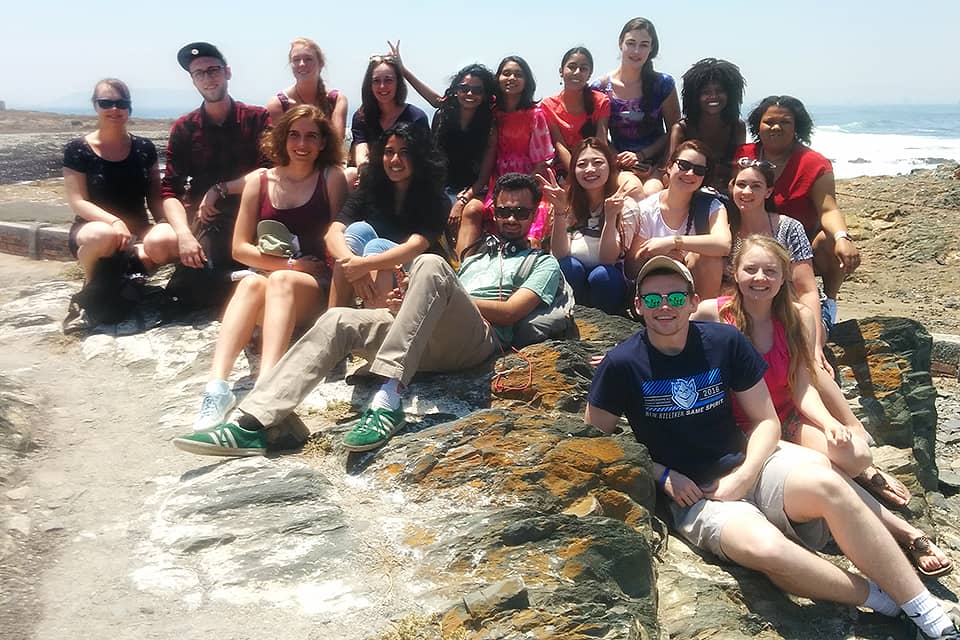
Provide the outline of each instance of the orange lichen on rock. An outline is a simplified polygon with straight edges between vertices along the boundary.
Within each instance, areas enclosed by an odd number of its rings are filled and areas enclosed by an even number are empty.
[[[425,530],[419,527],[409,526],[405,532],[406,536],[403,541],[406,545],[416,548],[424,547],[437,541],[436,532]]]
[[[635,530],[642,531],[649,528],[649,512],[642,506],[638,504],[629,496],[619,491],[613,490],[605,490],[597,493],[596,497],[602,507],[605,516],[620,520]]]
[[[559,442],[554,451],[559,455],[566,454],[579,458],[593,458],[606,465],[621,459],[624,455],[624,451],[614,439],[610,438],[573,438]]]
[[[594,474],[582,472],[569,465],[547,465],[542,481],[543,486],[552,494],[569,502],[583,495],[591,489],[599,485],[599,478]]]
[[[905,361],[887,356],[868,356],[867,361],[874,393],[878,397],[882,397],[898,391],[903,383],[902,372]]]

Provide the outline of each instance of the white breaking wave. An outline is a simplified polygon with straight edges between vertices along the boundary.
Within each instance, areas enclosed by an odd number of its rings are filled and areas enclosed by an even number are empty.
[[[836,178],[848,178],[860,176],[897,175],[908,173],[915,169],[930,169],[947,160],[960,161],[960,138],[942,138],[911,135],[864,133],[843,133],[835,126],[816,127],[810,147],[832,160]]]

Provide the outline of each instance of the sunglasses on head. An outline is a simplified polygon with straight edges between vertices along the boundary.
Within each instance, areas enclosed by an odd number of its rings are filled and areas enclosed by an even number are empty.
[[[669,306],[677,308],[682,307],[686,304],[688,296],[686,292],[679,291],[666,294],[653,293],[643,294],[639,297],[647,309],[658,309],[662,304],[665,298]]]
[[[704,177],[707,172],[707,166],[693,163],[687,160],[678,158],[675,162],[676,166],[683,172],[691,171],[697,176]]]
[[[736,162],[737,166],[742,169],[750,168],[754,167],[767,170],[772,170],[776,169],[776,165],[770,161],[753,159],[748,157],[741,157]]]
[[[127,99],[99,99],[99,98],[94,101],[101,109],[107,110],[115,107],[124,110],[129,110],[131,107],[131,100]]]
[[[382,63],[396,63],[397,60],[396,57],[390,54],[381,55],[381,54],[369,56],[369,62]]]
[[[461,94],[483,95],[484,89],[482,85],[472,85],[464,83],[456,85],[456,91]]]
[[[506,207],[498,206],[494,208],[494,217],[500,219],[506,219],[512,216],[517,220],[520,221],[530,218],[535,209],[530,207],[522,207],[518,206],[514,207]]]

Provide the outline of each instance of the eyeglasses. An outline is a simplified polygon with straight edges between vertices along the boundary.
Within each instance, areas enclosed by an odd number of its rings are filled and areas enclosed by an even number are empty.
[[[643,294],[640,297],[647,309],[658,309],[662,304],[665,298],[670,306],[676,308],[682,307],[687,303],[688,295],[686,292],[679,291],[666,294],[653,293]]]
[[[383,55],[377,54],[369,57],[369,62],[384,63],[396,63],[398,59],[394,56],[389,54]]]
[[[747,157],[741,157],[736,162],[737,166],[742,169],[751,168],[755,167],[766,170],[772,170],[776,169],[776,165],[770,161],[754,159]]]
[[[116,108],[123,110],[129,110],[132,104],[130,99],[103,99],[97,98],[95,102],[99,108],[106,110]]]
[[[707,166],[703,165],[695,164],[687,160],[678,158],[675,162],[676,166],[683,172],[692,171],[697,176],[704,177],[707,172]]]
[[[535,210],[535,208],[529,207],[522,207],[518,206],[512,207],[506,207],[498,206],[494,208],[494,217],[500,219],[507,219],[512,216],[519,221],[527,220]]]
[[[219,76],[223,73],[225,67],[221,65],[215,65],[202,69],[198,69],[189,73],[194,80],[201,80],[207,77],[211,78],[215,78]]]
[[[480,96],[484,94],[484,89],[482,85],[472,85],[463,83],[456,86],[456,91],[461,94],[471,94]]]

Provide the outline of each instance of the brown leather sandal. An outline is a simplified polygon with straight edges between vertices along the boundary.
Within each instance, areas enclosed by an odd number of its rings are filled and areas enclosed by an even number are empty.
[[[939,577],[950,573],[954,567],[948,557],[945,562],[941,562],[941,567],[930,571],[925,570],[920,566],[919,561],[920,557],[929,556],[938,557],[935,551],[939,551],[946,558],[946,554],[926,535],[922,535],[915,538],[908,544],[903,547],[911,559],[917,571],[923,575],[929,577]]]
[[[888,473],[874,468],[874,474],[868,478],[865,472],[853,479],[876,497],[889,504],[899,507],[906,505],[911,498],[911,494],[905,485],[895,477]]]

